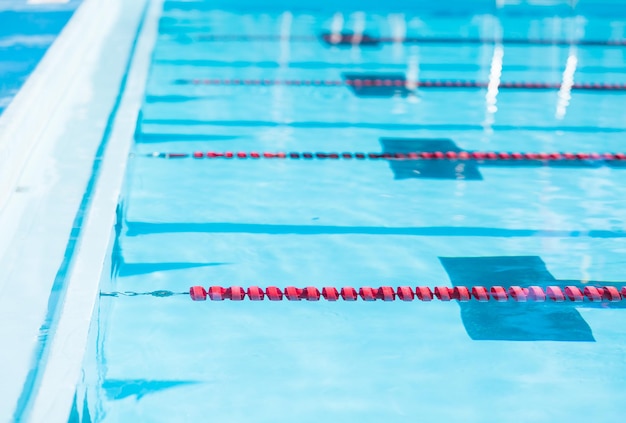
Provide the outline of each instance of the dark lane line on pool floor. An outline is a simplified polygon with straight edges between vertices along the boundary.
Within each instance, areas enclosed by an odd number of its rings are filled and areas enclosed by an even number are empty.
[[[256,120],[210,120],[188,119],[142,119],[140,123],[144,125],[149,124],[175,126],[209,126],[232,127],[287,127],[313,129],[348,129],[352,128],[365,129],[400,130],[431,130],[454,131],[484,131],[486,126],[471,124],[424,124],[412,123],[340,122],[307,121],[285,122],[280,122]],[[626,133],[626,128],[587,126],[552,126],[518,125],[494,125],[489,128],[495,131],[535,131],[552,132],[557,131],[583,133]]]
[[[139,132],[135,134],[135,142],[144,144],[151,143],[156,143],[178,141],[182,141],[186,142],[191,141],[224,141],[237,139],[240,136],[232,135],[218,135],[200,134],[178,133],[151,133]]]
[[[202,59],[155,59],[154,63],[160,65],[188,66],[199,67],[259,68],[272,69],[286,68],[305,69],[372,69],[390,69],[407,70],[407,63],[378,63],[374,62],[360,63],[349,63],[333,62],[311,61],[282,63],[271,61],[226,61]],[[488,70],[491,64],[483,66],[478,64],[462,63],[419,63],[419,71],[473,71]],[[511,65],[504,64],[501,72],[520,71],[557,71],[562,72],[564,68],[560,66],[545,66]],[[626,67],[590,66],[582,66],[576,68],[576,73],[584,72],[593,73],[626,73]]]
[[[254,234],[285,235],[385,235],[459,237],[527,237],[598,238],[626,238],[626,231],[620,230],[552,230],[530,229],[516,229],[481,227],[443,226],[421,227],[346,226],[318,225],[261,224],[245,223],[229,223],[223,222],[201,223],[190,222],[170,223],[134,222],[126,222],[127,229],[126,236],[133,236],[172,233],[231,233]]]
[[[128,398],[133,398],[135,402],[139,401],[145,396],[151,394],[159,393],[169,389],[200,384],[205,382],[193,380],[159,380],[137,379],[104,379],[101,386],[110,401],[121,400]]]
[[[232,263],[218,262],[208,262],[204,263],[196,262],[160,262],[150,263],[144,262],[133,263],[119,262],[115,268],[115,274],[120,277],[128,277],[148,274],[158,272],[177,270],[186,270],[195,268],[221,266],[230,264]]]
[[[470,46],[475,45],[479,46],[496,44],[526,46],[555,47],[570,47],[574,46],[589,47],[613,48],[626,47],[626,39],[581,39],[577,40],[555,39],[527,38],[474,38],[454,36],[450,37],[439,37],[407,36],[394,37],[388,36],[373,36],[366,33],[356,34],[347,32],[339,33],[333,33],[325,32],[318,35],[295,35],[287,36],[272,34],[222,34],[190,33],[186,27],[178,31],[174,28],[161,28],[160,35],[174,35],[174,40],[182,43],[207,42],[320,42],[329,47],[379,47],[383,44],[420,44],[427,45],[431,44],[440,45],[445,44]]]

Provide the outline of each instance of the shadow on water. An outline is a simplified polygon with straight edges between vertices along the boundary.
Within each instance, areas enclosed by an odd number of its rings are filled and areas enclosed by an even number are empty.
[[[492,301],[483,303],[474,300],[466,302],[459,302],[462,320],[468,335],[474,340],[541,341],[576,341],[591,342],[595,341],[590,327],[575,308],[581,307],[606,308],[625,308],[623,303],[573,303],[568,301],[561,303],[555,303],[549,300],[545,303],[499,302]],[[582,289],[586,286],[608,286],[617,282],[559,280],[550,273],[542,259],[536,256],[510,256],[508,257],[440,257],[441,262],[449,276],[454,286],[492,286],[497,285],[526,287],[535,285],[544,288],[551,285],[560,287],[577,286]]]

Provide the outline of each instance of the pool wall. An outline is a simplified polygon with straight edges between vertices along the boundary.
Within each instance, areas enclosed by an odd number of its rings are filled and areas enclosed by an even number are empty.
[[[134,12],[140,12],[139,19],[127,58],[123,77],[119,86],[118,93],[99,147],[100,154],[95,161],[102,167],[92,174],[88,191],[93,188],[91,202],[81,235],[80,245],[74,257],[74,266],[66,281],[67,293],[58,320],[55,336],[51,343],[48,360],[36,393],[31,416],[32,421],[38,421],[54,417],[53,421],[63,421],[69,410],[79,377],[88,336],[90,323],[100,288],[99,283],[85,284],[84,281],[100,281],[102,277],[110,277],[110,267],[105,266],[112,242],[116,220],[116,212],[128,157],[144,92],[151,55],[156,36],[161,7],[161,0],[136,2]]]
[[[126,93],[142,97],[145,74],[133,79],[127,73],[140,19],[145,14],[147,1],[101,0],[85,0],[22,89],[0,118],[0,144],[4,147],[1,166],[0,197],[4,206],[0,213],[0,317],[4,323],[0,328],[3,344],[12,346],[0,350],[0,371],[4,382],[0,387],[0,421],[67,421],[86,342],[80,334],[86,335],[114,220],[117,194],[124,172],[127,149],[132,139],[136,115],[124,115],[129,134],[119,135],[112,122],[120,109],[123,81],[134,81]],[[98,180],[101,174],[112,174],[119,178],[108,192]],[[69,289],[70,275],[93,297]],[[146,67],[153,42],[149,41],[142,47]],[[85,239],[103,244],[95,255]],[[79,311],[71,309],[69,298],[74,298],[80,307]],[[46,371],[52,367],[57,371],[50,383]],[[70,330],[64,330],[63,320],[74,323]],[[78,252],[82,257],[80,266],[73,265]],[[51,333],[62,351],[53,348]],[[103,207],[100,195],[111,203]],[[62,362],[75,365],[64,369]],[[81,273],[86,267],[94,273]],[[55,362],[50,366],[44,365],[50,360]],[[150,3],[159,7],[159,1]]]

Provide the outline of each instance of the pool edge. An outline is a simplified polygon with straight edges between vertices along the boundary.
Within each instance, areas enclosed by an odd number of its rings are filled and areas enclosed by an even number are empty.
[[[75,242],[69,258],[71,262],[66,278],[65,297],[59,300],[62,306],[53,337],[49,342],[49,352],[39,383],[35,385],[29,403],[24,408],[24,415],[15,414],[30,421],[66,422],[68,417],[79,376],[104,263],[110,240],[111,230],[115,220],[115,211],[124,176],[129,149],[132,143],[136,120],[143,96],[147,71],[150,62],[162,0],[146,0],[146,9],[142,16],[128,60],[128,72],[120,86],[119,98],[112,110],[110,119],[111,127],[106,130],[98,150],[104,154],[104,158],[95,157],[91,180],[84,193],[87,203],[84,224],[78,239],[70,239],[67,246]],[[98,173],[96,166],[98,160],[102,161]],[[85,284],[85,280],[94,282]],[[79,208],[77,216],[82,212]]]

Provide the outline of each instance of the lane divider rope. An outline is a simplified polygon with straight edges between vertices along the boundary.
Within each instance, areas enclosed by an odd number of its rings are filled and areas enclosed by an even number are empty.
[[[179,295],[189,295],[189,292],[175,292],[167,290],[156,290],[154,291],[145,292],[123,291],[100,292],[100,296],[107,297],[125,297],[146,296],[161,297],[159,298],[168,297]]]
[[[273,86],[277,85],[294,86],[310,86],[325,87],[352,86],[357,88],[368,87],[394,87],[401,88],[410,85],[414,88],[487,88],[490,83],[478,81],[446,80],[427,80],[411,82],[401,78],[396,79],[382,78],[366,78],[362,79],[332,80],[281,80],[259,79],[179,79],[175,80],[175,84],[189,85],[236,86]],[[498,85],[498,89],[520,89],[557,90],[561,88],[562,83],[530,82],[502,82]],[[612,91],[621,91],[626,90],[626,84],[596,83],[575,83],[570,86],[571,90]]]
[[[371,287],[346,287],[338,288],[330,286],[319,289],[313,286],[301,288],[290,286],[282,289],[275,286],[266,287],[252,286],[246,288],[239,286],[212,286],[207,289],[201,286],[192,286],[188,292],[193,301],[221,301],[225,300],[240,301],[247,299],[251,301],[261,301],[267,298],[270,301],[318,301],[323,298],[328,301],[357,301],[359,298],[364,301],[393,301],[397,299],[403,301],[430,301],[434,300],[447,301],[455,300],[461,302],[473,301],[484,302],[492,301],[499,302],[575,302],[619,302],[626,299],[626,285],[620,289],[613,286],[605,286],[601,287],[587,286],[582,289],[576,286],[548,286],[544,288],[539,286],[522,287],[518,286],[505,287],[501,286],[458,286],[454,287],[438,286],[432,289],[427,286],[400,286],[395,289],[391,286]]]
[[[618,152],[608,152],[604,153],[590,152],[508,152],[482,151],[443,151],[427,152],[423,151],[395,153],[391,152],[378,153],[348,152],[232,152],[217,152],[213,151],[205,152],[198,151],[191,153],[159,152],[148,153],[147,157],[171,159],[184,158],[207,159],[291,159],[295,160],[304,159],[311,160],[315,159],[348,160],[354,159],[361,160],[469,160],[494,161],[626,161],[626,153]]]
[[[549,46],[600,46],[619,47],[626,46],[626,40],[574,40],[552,39],[532,39],[512,38],[494,39],[496,38],[428,37],[375,37],[363,34],[359,37],[346,33],[342,34],[324,34],[320,37],[311,35],[300,35],[286,36],[266,34],[250,35],[228,34],[201,34],[194,37],[197,41],[317,41],[321,39],[329,44],[338,45],[346,44],[367,46],[372,44],[381,43],[434,44],[492,44],[496,43],[503,44],[534,45]]]
[[[326,42],[332,45],[342,44],[371,46],[380,43],[430,44],[505,44],[555,46],[602,46],[619,47],[626,46],[626,40],[571,40],[571,41],[560,39],[536,39],[508,38],[497,39],[495,38],[429,37],[375,37],[365,34],[358,35],[343,33],[338,36],[331,34],[323,34],[322,39]]]

